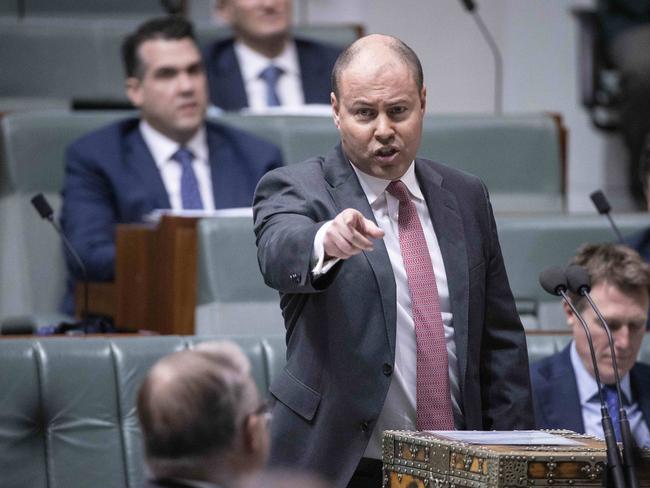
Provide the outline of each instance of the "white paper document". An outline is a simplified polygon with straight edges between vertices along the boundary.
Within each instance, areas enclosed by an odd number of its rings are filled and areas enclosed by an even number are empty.
[[[580,446],[585,445],[578,441],[566,438],[562,436],[545,432],[530,430],[532,431],[425,431],[450,440],[472,444],[497,445],[521,445],[525,446],[532,445],[563,446]]]

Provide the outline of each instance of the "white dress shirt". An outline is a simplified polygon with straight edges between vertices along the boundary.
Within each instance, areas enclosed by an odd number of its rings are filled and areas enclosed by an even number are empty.
[[[141,119],[139,128],[143,138],[159,170],[173,210],[182,210],[182,206],[180,182],[182,170],[180,163],[171,158],[179,148],[179,144],[162,134],[145,121]],[[192,166],[198,181],[199,189],[204,209],[210,211],[215,209],[206,131],[202,125],[195,135],[185,145],[193,154]]]
[[[388,393],[364,456],[381,460],[381,440],[383,431],[389,429],[416,430],[416,340],[407,277],[400,249],[398,225],[399,200],[385,191],[390,181],[365,174],[352,165],[370,205],[377,224],[385,233],[384,239],[395,278],[397,305],[395,363]],[[401,179],[408,189],[420,219],[435,273],[447,349],[452,404],[455,420],[462,422],[463,418],[459,384],[459,376],[447,276],[441,252],[427,206],[415,175],[415,167],[413,162]],[[314,244],[314,257],[315,265],[311,272],[317,275],[327,272],[338,260],[323,261],[324,251],[322,239],[327,223],[317,233]]]
[[[283,72],[277,81],[276,92],[282,106],[295,107],[304,105],[304,97],[297,51],[294,41],[288,42],[282,53],[274,58],[268,58],[253,50],[241,42],[237,41],[234,44],[234,49],[240,68],[248,100],[249,111],[264,111],[267,107],[267,83],[260,78],[260,73],[271,64],[281,68]]]
[[[572,342],[570,348],[570,356],[575,375],[578,390],[585,433],[591,435],[604,438],[601,420],[601,414],[597,383],[592,375],[588,372],[578,354],[575,343]],[[632,433],[639,447],[650,447],[650,433],[646,424],[639,406],[632,396],[629,372],[621,380],[621,389],[626,403],[625,408]]]

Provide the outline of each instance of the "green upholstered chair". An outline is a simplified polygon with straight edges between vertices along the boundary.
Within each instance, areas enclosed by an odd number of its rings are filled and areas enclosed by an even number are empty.
[[[198,299],[195,330],[198,335],[235,333],[252,335],[282,333],[284,327],[277,292],[265,284],[258,266],[252,215],[249,208],[246,215],[227,215],[203,219],[198,225],[198,274]]]

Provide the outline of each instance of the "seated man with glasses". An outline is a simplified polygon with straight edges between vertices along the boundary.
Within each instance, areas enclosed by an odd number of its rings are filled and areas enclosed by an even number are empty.
[[[249,360],[236,345],[226,342],[212,342],[198,345],[195,349],[177,352],[160,359],[149,372],[139,391],[137,405],[147,462],[152,478],[145,482],[145,487],[198,487],[205,488],[250,486],[250,480],[263,469],[268,457],[269,441],[268,425],[270,414],[266,403],[262,402],[252,377]]]

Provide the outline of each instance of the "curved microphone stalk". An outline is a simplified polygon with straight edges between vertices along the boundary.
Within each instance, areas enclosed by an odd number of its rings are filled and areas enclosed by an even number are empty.
[[[610,329],[606,321],[590,295],[591,285],[589,274],[582,266],[576,265],[569,265],[566,270],[566,277],[569,288],[572,292],[585,297],[597,316],[600,322],[607,335],[615,378],[615,384],[617,393],[619,416],[619,423],[623,446],[623,465],[626,471],[627,485],[630,488],[639,488],[639,483],[635,465],[635,459],[636,443],[632,434],[624,405],[613,337]]]
[[[88,305],[89,301],[88,296],[89,292],[88,279],[86,268],[78,254],[61,229],[58,225],[53,217],[53,210],[42,193],[39,193],[32,198],[31,202],[40,216],[51,224],[61,238],[64,245],[70,256],[72,256],[81,273],[82,277],[84,292],[84,305],[81,318],[84,322],[88,317]]]
[[[542,271],[539,277],[539,281],[544,290],[553,295],[560,296],[569,307],[582,326],[586,335],[592,361],[595,379],[598,387],[598,391],[601,408],[602,423],[607,449],[608,467],[610,470],[613,478],[614,488],[627,488],[622,468],[620,454],[616,441],[613,425],[603,395],[601,382],[592,339],[589,328],[585,321],[566,293],[568,289],[567,277],[565,272],[560,266],[552,266]]]
[[[494,76],[494,111],[496,115],[501,115],[503,111],[503,60],[499,48],[490,32],[480,16],[473,0],[460,0],[464,8],[471,14],[475,21],[494,58],[495,73]]]

